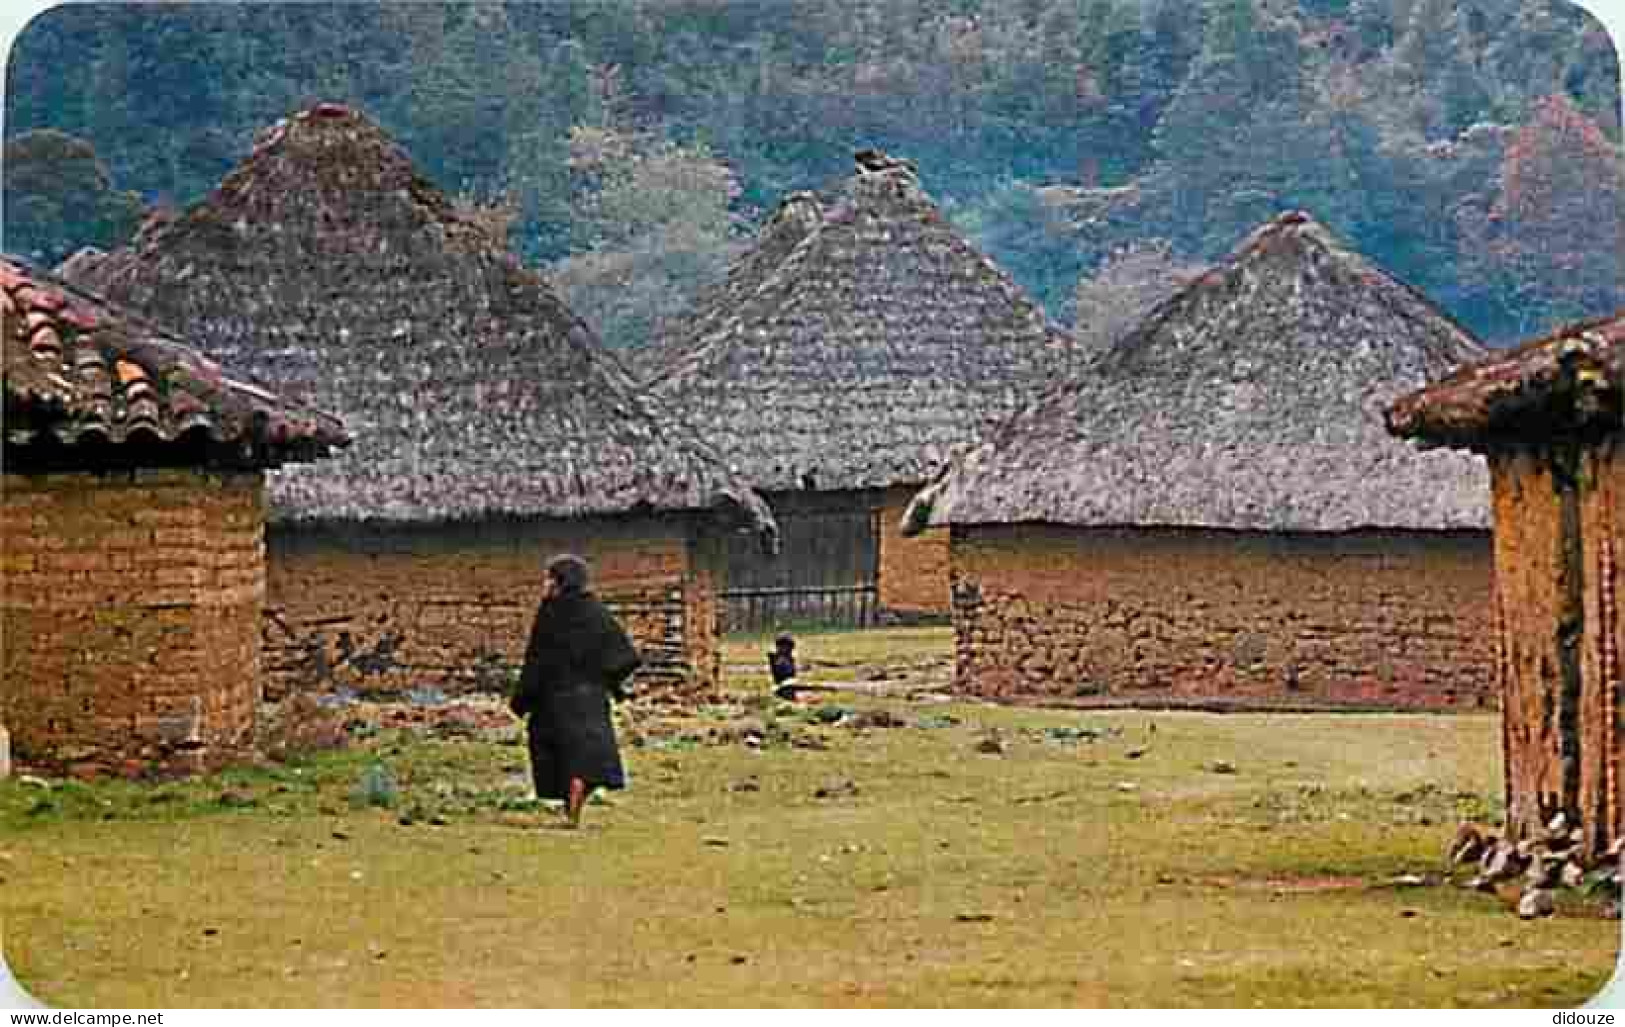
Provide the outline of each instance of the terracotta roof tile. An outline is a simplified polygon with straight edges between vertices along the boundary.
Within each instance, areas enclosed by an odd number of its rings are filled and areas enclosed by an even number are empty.
[[[1510,443],[1542,441],[1564,436],[1577,437],[1620,432],[1622,425],[1622,395],[1625,391],[1625,310],[1609,316],[1571,324],[1508,351],[1472,364],[1431,385],[1401,397],[1387,411],[1389,431],[1426,444],[1483,450]]]
[[[338,420],[222,377],[209,360],[148,322],[34,268],[18,258],[0,258],[0,342],[4,348],[5,445],[8,467],[65,469],[114,462],[196,461],[205,465],[267,467],[319,458],[349,443]],[[122,448],[118,454],[103,450],[108,445]],[[196,383],[191,392],[181,382]]]

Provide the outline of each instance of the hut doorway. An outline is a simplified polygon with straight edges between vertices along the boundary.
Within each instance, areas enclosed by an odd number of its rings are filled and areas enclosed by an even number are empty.
[[[781,552],[777,558],[767,558],[747,537],[731,536],[727,545],[725,587],[721,594],[725,632],[757,632],[795,626],[862,628],[877,624],[882,493],[876,492],[768,494],[780,528]]]

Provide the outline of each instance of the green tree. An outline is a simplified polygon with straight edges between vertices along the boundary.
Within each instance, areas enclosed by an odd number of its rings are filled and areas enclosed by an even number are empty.
[[[25,132],[7,141],[0,161],[4,171],[4,248],[53,266],[81,247],[90,246],[106,249],[125,241],[139,225],[146,211],[138,195],[115,188],[108,170],[87,141],[50,129]]]
[[[1467,214],[1467,232],[1473,245],[1464,256],[1479,274],[1492,283],[1518,336],[1526,336],[1560,321],[1609,313],[1625,305],[1625,158],[1599,127],[1562,94],[1543,100],[1508,144],[1500,169],[1498,189],[1487,212]]]
[[[570,168],[578,187],[572,204],[574,254],[552,265],[552,277],[569,305],[594,326],[608,347],[625,348],[645,343],[664,320],[681,312],[699,289],[720,277],[739,246],[734,238],[737,219],[730,206],[740,189],[736,177],[703,143],[681,144],[657,135],[622,128],[577,126],[570,135]]]

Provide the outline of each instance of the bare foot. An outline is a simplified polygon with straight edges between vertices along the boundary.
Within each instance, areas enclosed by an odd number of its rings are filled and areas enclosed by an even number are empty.
[[[578,828],[580,824],[581,814],[587,795],[587,791],[584,781],[579,778],[572,778],[570,782],[566,808],[567,821],[570,828]]]

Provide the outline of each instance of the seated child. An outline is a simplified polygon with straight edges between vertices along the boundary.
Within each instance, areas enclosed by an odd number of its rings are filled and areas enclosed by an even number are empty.
[[[775,687],[774,692],[779,698],[794,699],[797,670],[794,658],[795,641],[790,634],[780,634],[775,641],[775,649],[767,654],[770,669]]]

